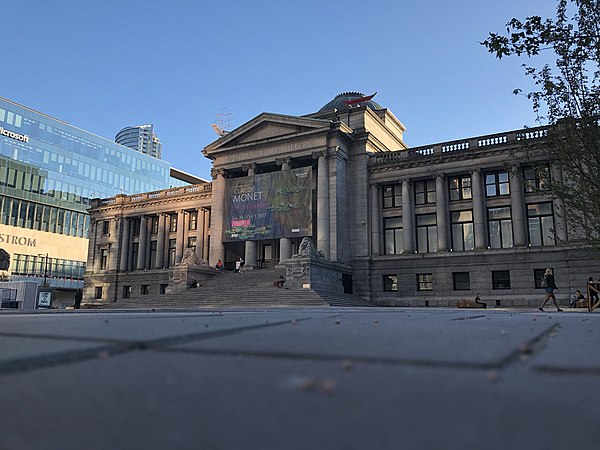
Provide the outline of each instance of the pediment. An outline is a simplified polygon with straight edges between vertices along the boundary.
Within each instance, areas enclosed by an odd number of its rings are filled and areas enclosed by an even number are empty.
[[[313,131],[328,130],[331,123],[327,120],[263,113],[255,118],[205,147],[205,153],[210,153],[228,148],[239,146],[246,146],[255,143],[280,139],[284,139],[305,133],[309,133]]]

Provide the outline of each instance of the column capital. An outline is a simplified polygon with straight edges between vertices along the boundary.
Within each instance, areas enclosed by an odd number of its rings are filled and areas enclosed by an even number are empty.
[[[244,172],[248,172],[251,170],[256,171],[257,165],[256,161],[251,163],[244,164],[242,165],[242,169]]]
[[[318,159],[321,157],[327,158],[328,154],[327,150],[326,149],[324,150],[312,152],[312,158],[314,159]]]
[[[433,174],[433,175],[435,179],[441,179],[443,180],[445,178],[446,174],[441,172],[437,172]]]
[[[226,170],[222,168],[218,168],[218,169],[213,167],[211,170],[211,176],[214,180],[215,179],[219,176],[225,177],[226,173]]]
[[[291,157],[283,157],[281,158],[276,158],[276,163],[278,166],[282,166],[283,164],[287,164],[289,165],[291,163],[292,159]]]
[[[469,172],[471,174],[476,173],[480,175],[481,175],[482,171],[482,168],[478,167],[476,168],[470,169]]]

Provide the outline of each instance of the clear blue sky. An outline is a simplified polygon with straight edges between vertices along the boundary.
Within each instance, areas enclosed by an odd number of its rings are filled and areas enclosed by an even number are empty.
[[[406,127],[405,140],[410,147],[515,129],[536,123],[528,99],[512,95],[513,88],[529,86],[518,60],[497,60],[478,43],[491,31],[502,31],[509,18],[536,14],[554,17],[555,0],[522,0],[390,1],[326,0],[288,1],[120,0],[85,1],[81,0],[3,0],[0,14],[2,53],[0,60],[0,95],[109,139],[125,126],[152,123],[163,145],[163,157],[175,167],[204,178],[210,178],[210,162],[203,157],[200,150],[217,138],[210,126],[222,110],[232,115],[231,129],[241,125],[263,112],[297,115],[313,113],[339,93],[347,91],[378,92],[375,101],[389,108]]]

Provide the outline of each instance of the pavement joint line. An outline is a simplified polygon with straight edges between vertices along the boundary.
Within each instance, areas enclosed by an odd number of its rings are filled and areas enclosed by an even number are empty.
[[[456,318],[450,319],[454,321],[465,320],[472,320],[477,319],[484,318],[488,317],[485,315],[477,315],[473,316],[468,316]]]
[[[499,364],[495,362],[486,363],[468,362],[438,361],[413,358],[375,357],[366,356],[327,354],[278,352],[272,351],[261,351],[222,349],[193,349],[171,348],[154,349],[157,351],[167,353],[179,353],[229,357],[234,356],[241,356],[263,358],[293,360],[316,361],[337,362],[342,363],[346,362],[359,363],[391,365],[444,368],[455,369],[478,369],[483,370],[496,369],[500,368]]]
[[[211,339],[211,338],[231,335],[246,331],[291,324],[294,320],[285,320],[276,322],[260,324],[223,330],[219,330],[175,336],[150,340],[111,340],[98,338],[43,335],[28,335],[12,333],[0,333],[0,336],[41,339],[39,338],[75,341],[81,341],[113,344],[107,346],[88,349],[69,350],[26,358],[8,360],[0,363],[0,375],[20,373],[93,359],[104,358],[134,351],[159,350],[163,347],[176,345],[197,340]],[[311,318],[293,319],[297,322],[313,319]]]

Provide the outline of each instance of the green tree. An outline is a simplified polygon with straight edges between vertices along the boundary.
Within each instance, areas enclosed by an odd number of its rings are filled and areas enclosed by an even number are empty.
[[[570,224],[578,224],[581,228],[582,239],[595,247],[600,247],[600,136],[599,129],[600,107],[600,0],[558,0],[556,18],[527,17],[524,21],[514,18],[507,23],[506,34],[491,33],[482,44],[498,58],[514,55],[518,57],[528,58],[528,63],[540,60],[552,61],[536,65],[523,64],[526,75],[535,82],[532,92],[524,93],[531,101],[540,124],[551,125],[548,144],[544,149],[552,161],[562,168],[563,180],[554,180],[550,184],[550,194],[563,201],[565,207],[563,213]],[[514,94],[522,94],[521,89],[515,89]]]

